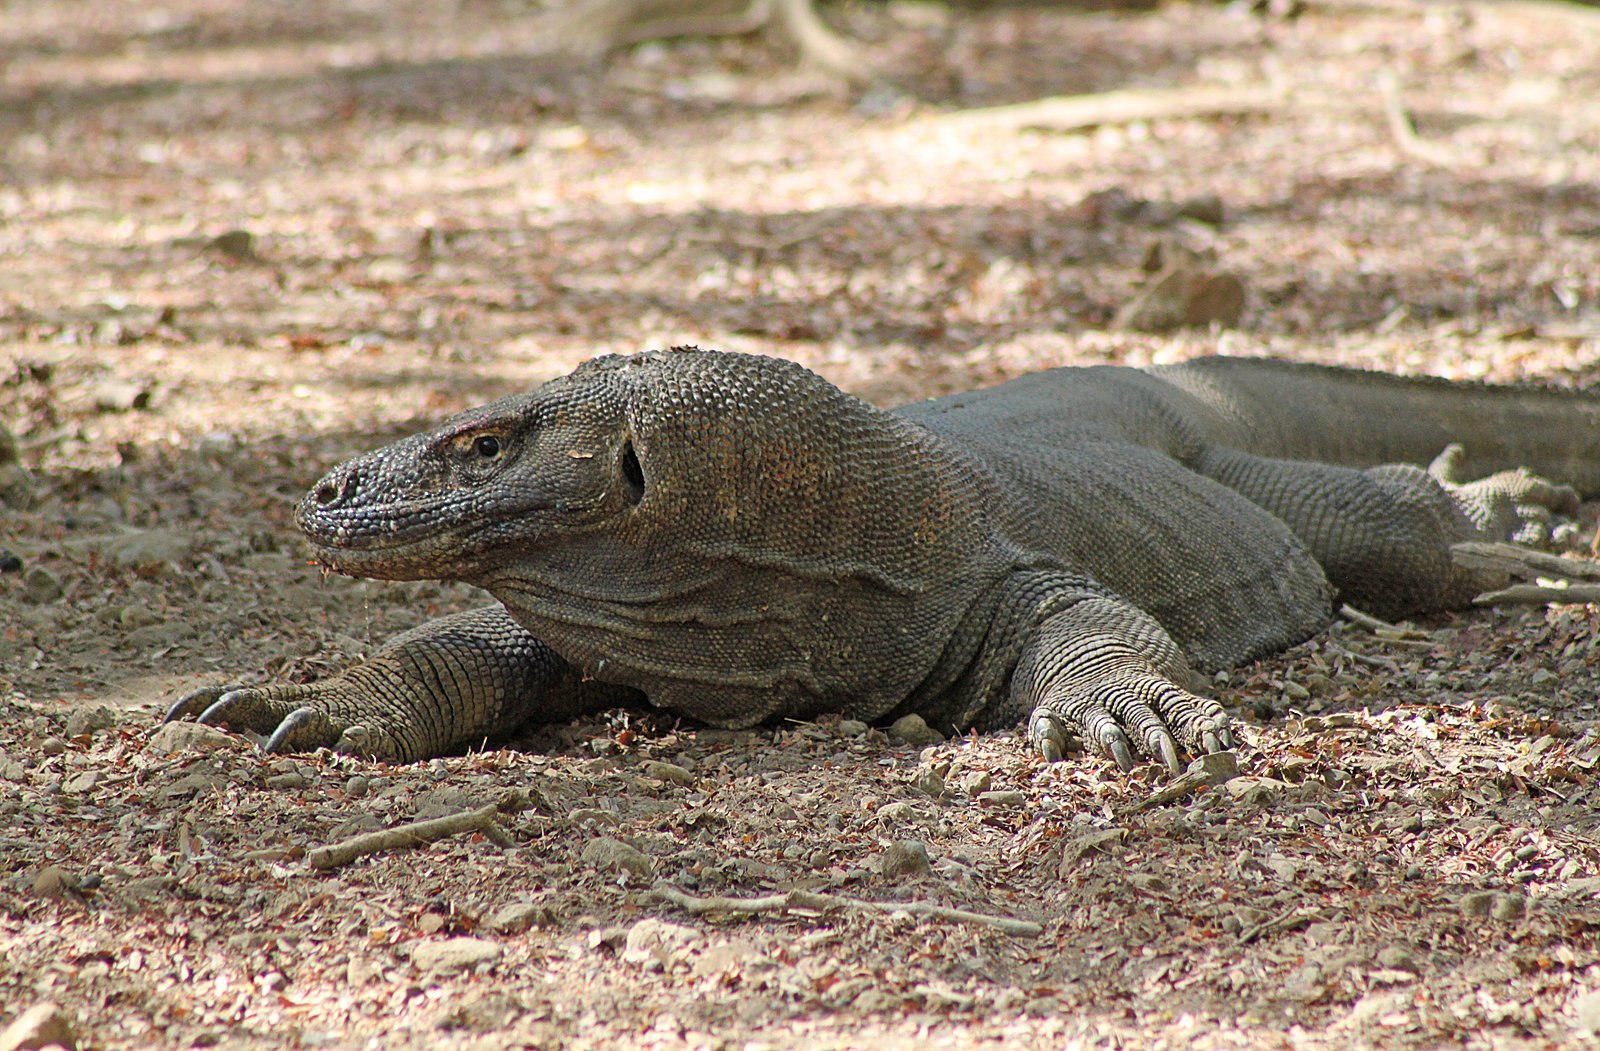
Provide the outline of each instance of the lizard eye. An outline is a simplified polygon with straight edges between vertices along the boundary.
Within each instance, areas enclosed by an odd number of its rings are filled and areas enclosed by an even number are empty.
[[[500,456],[503,446],[500,439],[492,435],[482,435],[475,439],[472,447],[475,454],[483,460],[494,460]]]

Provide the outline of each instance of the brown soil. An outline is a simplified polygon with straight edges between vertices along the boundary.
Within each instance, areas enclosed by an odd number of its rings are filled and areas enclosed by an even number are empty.
[[[963,389],[1054,363],[1149,362],[1223,350],[1466,377],[1579,384],[1600,378],[1600,37],[1586,10],[1539,4],[1314,3],[1289,20],[1207,5],[1156,8],[853,6],[831,14],[878,55],[893,85],[852,93],[796,67],[782,46],[750,39],[645,44],[602,63],[538,53],[540,12],[519,3],[60,0],[5,6],[0,22],[0,409],[40,498],[0,512],[0,992],[10,1011],[59,1002],[84,1047],[1504,1047],[1588,1046],[1600,1024],[1595,610],[1577,606],[1440,615],[1399,640],[1348,626],[1217,684],[1244,724],[1243,779],[1141,809],[1163,779],[1088,756],[1047,767],[1008,734],[920,747],[837,721],[726,734],[635,711],[539,730],[510,748],[396,768],[328,755],[267,759],[245,747],[165,752],[149,739],[165,704],[202,681],[313,678],[344,665],[396,630],[480,599],[458,587],[323,580],[305,562],[288,516],[296,496],[330,464],[475,402],[541,382],[595,353],[685,342],[791,356],[881,404]],[[940,114],[1063,93],[1255,84],[1286,88],[1269,109],[1052,132],[941,123]],[[1152,337],[1107,324],[1148,278],[1140,262],[1163,239],[1206,254],[1244,282],[1249,304],[1237,328]],[[748,897],[807,888],[868,902],[918,901],[1039,922],[1037,937],[908,912],[838,911],[695,917],[648,894],[658,877],[694,894]],[[318,872],[303,852],[360,831],[483,805],[520,786],[536,805],[501,821],[514,845],[464,835]]]

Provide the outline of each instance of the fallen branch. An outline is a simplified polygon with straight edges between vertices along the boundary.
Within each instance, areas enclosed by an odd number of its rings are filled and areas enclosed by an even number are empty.
[[[810,0],[776,0],[776,20],[788,34],[804,58],[818,67],[836,76],[859,82],[870,82],[875,74],[872,65],[856,46],[830,28],[817,13]]]
[[[1093,94],[1051,97],[1024,103],[955,112],[930,118],[938,127],[1011,131],[1033,128],[1067,131],[1142,121],[1207,117],[1275,111],[1289,104],[1284,89],[1263,85],[1219,88],[1191,85],[1172,89],[1115,91]]]
[[[796,889],[785,893],[753,898],[714,896],[701,898],[688,894],[665,880],[658,880],[651,890],[654,895],[693,914],[720,913],[751,915],[788,912],[793,909],[804,909],[822,912],[838,909],[863,912],[899,913],[991,927],[1013,936],[1034,937],[1042,933],[1043,926],[1034,922],[955,909],[924,902],[876,902]]]
[[[305,855],[314,869],[327,870],[340,867],[368,854],[422,846],[444,838],[469,832],[480,832],[503,848],[515,845],[515,841],[499,825],[497,819],[500,815],[513,813],[532,804],[524,792],[510,792],[498,802],[478,809],[409,823],[398,827],[360,834],[337,843],[314,848]]]
[[[1505,573],[1514,578],[1538,582],[1516,584],[1475,596],[1474,603],[1479,605],[1508,604],[1543,605],[1553,603],[1576,604],[1600,604],[1600,563],[1555,555],[1508,543],[1466,542],[1451,547],[1452,559],[1465,568]]]
[[[1600,581],[1600,563],[1556,555],[1509,543],[1463,542],[1451,546],[1452,560],[1466,568],[1502,571],[1514,577],[1528,579],[1544,576],[1577,580]]]
[[[1174,802],[1208,785],[1219,785],[1238,775],[1237,758],[1233,751],[1223,751],[1201,756],[1192,762],[1184,773],[1160,786],[1143,799],[1117,812],[1119,817],[1128,816],[1155,807]]]
[[[1529,605],[1570,604],[1600,604],[1600,585],[1585,584],[1546,585],[1536,584],[1515,584],[1503,589],[1487,592],[1474,597],[1474,605],[1512,604]]]

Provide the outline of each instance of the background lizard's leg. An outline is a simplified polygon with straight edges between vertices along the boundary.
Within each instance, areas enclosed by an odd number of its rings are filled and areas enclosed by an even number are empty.
[[[1213,446],[1202,453],[1190,467],[1234,489],[1287,524],[1313,554],[1340,593],[1340,600],[1381,616],[1391,617],[1464,605],[1477,593],[1505,583],[1491,574],[1462,569],[1451,561],[1450,544],[1466,540],[1546,540],[1550,515],[1573,512],[1578,502],[1574,491],[1522,471],[1502,471],[1480,481],[1462,485],[1452,473],[1458,451],[1446,450],[1430,469],[1398,464],[1359,469],[1303,461],[1277,460]]]

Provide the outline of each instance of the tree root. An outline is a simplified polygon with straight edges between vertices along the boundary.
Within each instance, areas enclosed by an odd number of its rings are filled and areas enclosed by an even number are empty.
[[[720,896],[698,897],[688,894],[665,880],[658,880],[651,891],[655,896],[692,914],[727,913],[738,915],[781,914],[796,908],[823,912],[839,909],[862,912],[901,913],[955,922],[988,926],[1010,935],[1022,937],[1036,937],[1044,931],[1041,924],[1009,917],[996,916],[945,907],[926,902],[879,902],[795,889],[785,893],[753,898],[737,898]]]
[[[468,832],[480,832],[502,847],[514,846],[516,842],[498,824],[497,817],[527,808],[532,803],[525,792],[510,792],[498,802],[478,809],[410,823],[396,827],[358,835],[334,844],[317,847],[307,852],[306,858],[313,868],[324,871],[340,867],[369,854],[422,846],[440,839]]]
[[[790,41],[798,50],[803,60],[833,75],[855,82],[869,82],[877,77],[873,64],[855,45],[828,26],[815,9],[814,0],[743,0],[742,5],[709,0],[588,0],[552,18],[550,32],[556,43],[584,50],[603,51],[657,39],[691,36],[731,36],[771,29]]]

